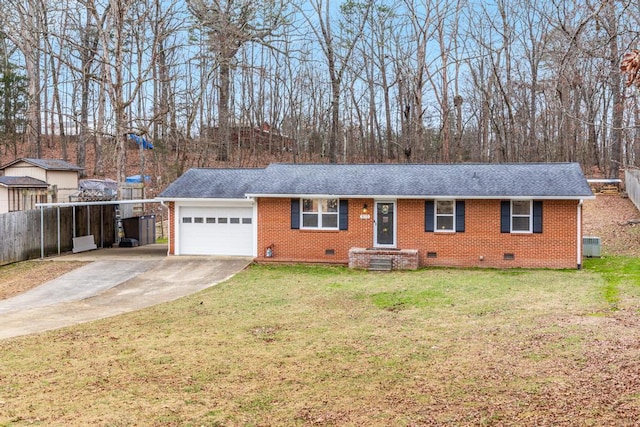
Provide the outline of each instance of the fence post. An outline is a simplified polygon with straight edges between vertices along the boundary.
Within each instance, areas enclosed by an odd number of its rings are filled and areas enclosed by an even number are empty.
[[[44,214],[43,207],[40,207],[40,237],[41,259],[44,259]]]
[[[58,255],[62,254],[61,253],[61,237],[60,218],[60,208],[58,205],[57,210],[57,241]]]

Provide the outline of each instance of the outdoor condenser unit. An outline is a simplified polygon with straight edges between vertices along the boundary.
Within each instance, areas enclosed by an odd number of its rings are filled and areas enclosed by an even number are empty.
[[[601,243],[599,237],[585,236],[583,239],[583,255],[586,257],[601,257]]]

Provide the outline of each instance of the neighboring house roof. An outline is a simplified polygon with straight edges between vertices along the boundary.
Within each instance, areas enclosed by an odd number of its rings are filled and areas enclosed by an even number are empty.
[[[264,169],[192,169],[171,185],[160,197],[169,198],[283,197],[314,196],[420,198],[438,197],[443,198],[515,198],[519,197],[536,198],[577,199],[594,197],[578,163],[511,163],[506,164],[273,164]]]
[[[166,188],[158,197],[170,199],[181,198],[221,198],[226,199],[241,198],[245,198],[250,185],[261,178],[264,171],[262,168],[230,169],[201,169],[195,168],[189,170]]]
[[[21,176],[0,176],[0,186],[3,186],[13,188],[48,188],[48,184],[45,182],[31,177]]]
[[[24,158],[19,158],[1,167],[0,169],[5,169],[13,165],[22,161],[41,168],[46,170],[69,171],[81,171],[85,169],[81,167],[60,159],[46,159]]]

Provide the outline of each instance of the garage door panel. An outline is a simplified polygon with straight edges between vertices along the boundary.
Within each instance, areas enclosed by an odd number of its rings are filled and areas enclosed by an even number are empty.
[[[249,256],[253,255],[253,241],[254,237],[253,220],[253,208],[249,207],[182,207],[180,215],[180,253],[198,255],[234,255]]]

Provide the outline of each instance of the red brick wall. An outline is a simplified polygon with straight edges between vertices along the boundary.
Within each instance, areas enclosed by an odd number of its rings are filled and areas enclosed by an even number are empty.
[[[353,247],[371,247],[373,242],[373,231],[372,220],[360,220],[363,204],[368,203],[369,213],[373,219],[372,211],[373,200],[369,199],[349,200],[349,229],[344,231],[333,230],[329,231],[321,230],[291,230],[290,215],[291,203],[289,198],[259,198],[258,203],[258,259],[263,259],[267,247],[273,244],[274,261],[323,262],[348,263],[348,250]],[[326,255],[326,250],[333,250],[335,255]]]
[[[543,205],[543,234],[520,234],[500,233],[500,200],[466,200],[465,205],[465,233],[440,233],[424,231],[424,200],[398,200],[396,209],[397,221],[397,247],[403,249],[418,249],[421,266],[498,267],[523,267],[576,268],[577,258],[577,201],[558,201],[544,200]],[[373,246],[373,199],[349,199],[349,227],[348,231],[290,230],[290,198],[259,198],[258,203],[258,261],[348,263],[348,250],[353,247],[367,248]],[[364,202],[369,206],[370,219],[360,219]],[[264,258],[266,247],[273,245],[273,258]],[[504,253],[514,254],[514,260],[504,260]],[[435,252],[436,258],[427,257],[428,252]],[[333,251],[332,255],[326,251]]]

